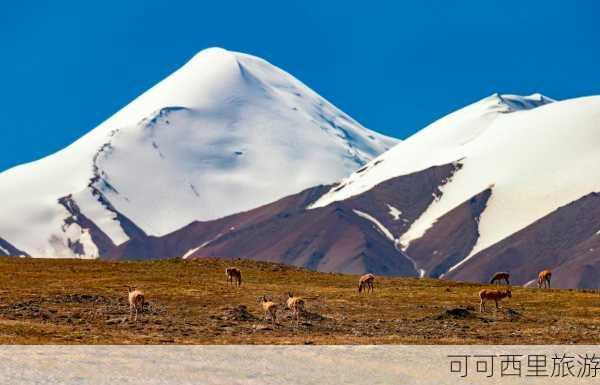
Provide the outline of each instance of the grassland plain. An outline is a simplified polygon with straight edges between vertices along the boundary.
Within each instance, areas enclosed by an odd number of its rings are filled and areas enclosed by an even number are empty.
[[[356,291],[358,276],[319,272],[283,265],[242,260],[230,261],[212,259],[190,260],[165,260],[138,262],[114,262],[82,260],[0,258],[0,343],[5,344],[596,344],[600,343],[600,296],[597,291],[513,288],[513,297],[504,301],[502,310],[496,311],[492,305],[484,315],[478,312],[478,293],[485,285],[440,280],[391,277],[377,277],[374,294],[361,296]],[[125,285],[137,286],[145,292],[147,302],[144,315],[137,323],[129,319]],[[306,299],[307,309],[299,326],[291,319],[291,312],[282,309],[286,293],[290,290]],[[281,305],[275,329],[265,320],[256,298],[261,295],[270,296]],[[231,264],[242,268],[244,282],[240,288],[228,286],[223,270]]]

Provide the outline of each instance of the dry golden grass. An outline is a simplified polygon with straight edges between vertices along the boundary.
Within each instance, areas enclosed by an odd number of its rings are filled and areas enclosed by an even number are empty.
[[[491,310],[483,315],[478,313],[478,291],[485,286],[432,279],[377,278],[373,295],[358,295],[356,291],[358,276],[319,273],[287,266],[249,261],[198,260],[194,261],[171,260],[138,262],[118,262],[0,258],[0,343],[8,344],[265,344],[531,344],[600,343],[600,297],[594,292],[513,288],[513,298],[506,300],[502,311]],[[291,319],[289,311],[279,311],[279,324],[273,331],[265,320],[255,297],[266,294],[282,305],[288,289],[306,299],[308,314],[298,327]],[[129,321],[125,285],[135,285],[145,292],[149,305],[141,322]],[[244,283],[240,289],[227,285],[224,272],[225,267],[234,264],[242,269]],[[465,319],[443,312],[456,308],[468,309]],[[241,305],[256,319],[245,320],[237,309]]]

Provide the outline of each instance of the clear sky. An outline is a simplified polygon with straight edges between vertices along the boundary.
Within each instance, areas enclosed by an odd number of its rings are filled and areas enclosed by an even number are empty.
[[[13,165],[40,158],[64,147],[97,125],[141,93],[182,65],[198,51],[206,47],[219,46],[260,56],[291,73],[367,127],[389,135],[404,138],[444,114],[495,92],[525,94],[540,92],[557,100],[600,93],[600,1],[508,1],[271,1],[133,1],[56,1],[12,1],[3,3],[0,13],[0,103],[1,171]]]

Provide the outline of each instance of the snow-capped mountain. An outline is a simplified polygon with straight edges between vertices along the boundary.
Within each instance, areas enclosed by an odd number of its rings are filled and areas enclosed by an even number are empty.
[[[113,116],[68,147],[43,159],[13,168],[0,174],[0,255],[20,253],[38,257],[98,257],[128,240],[167,234],[195,220],[210,220],[257,207],[314,185],[337,181],[398,142],[366,129],[289,74],[259,58],[218,48],[212,48],[200,52],[181,68],[133,101]]]
[[[600,97],[587,97],[556,102],[539,94],[524,97],[496,94],[440,119],[366,165],[364,171],[356,172],[310,206],[315,208],[367,192],[375,186],[392,178],[417,172],[435,166],[455,163],[460,168],[440,188],[439,195],[406,230],[394,235],[399,247],[413,257],[427,262],[417,263],[424,274],[436,276],[443,275],[458,278],[472,278],[472,275],[459,273],[480,253],[562,207],[600,190]],[[476,216],[472,245],[444,261],[442,265],[430,263],[445,255],[444,251],[428,247],[449,235],[444,233],[456,218],[454,210],[475,197],[483,197],[485,201]],[[518,267],[500,263],[495,267],[507,269]],[[588,230],[600,227],[600,220]],[[511,259],[508,252],[503,258]]]
[[[316,187],[254,210],[215,221],[195,222],[167,236],[145,242],[125,242],[112,258],[175,257],[193,258],[211,256],[252,258],[296,264],[324,271],[441,277],[486,282],[494,271],[509,270],[515,284],[530,284],[542,269],[554,269],[554,284],[565,287],[600,287],[600,103],[600,96],[555,101],[539,94],[523,96],[495,94],[440,119],[371,161],[337,184]]]
[[[365,172],[355,173],[313,205],[317,207],[361,193],[386,180],[434,166],[455,162],[461,164],[461,170],[441,189],[442,195],[428,208],[399,240],[403,248],[407,248],[413,240],[421,238],[442,216],[468,199],[489,188],[492,194],[479,220],[479,237],[471,252],[460,263],[464,263],[473,255],[521,229],[558,208],[592,192],[600,191],[600,154],[597,150],[600,145],[600,98],[596,97],[569,100],[558,103],[539,94],[526,97],[507,95],[494,95],[439,120],[371,162],[378,163],[377,167],[369,167]]]

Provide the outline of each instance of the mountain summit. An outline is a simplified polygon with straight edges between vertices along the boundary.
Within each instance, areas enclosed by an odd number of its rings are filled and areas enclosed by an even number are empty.
[[[259,58],[218,48],[210,48],[197,53],[190,61],[87,134],[66,148],[41,160],[15,167],[0,174],[0,238],[5,244],[5,255],[9,248],[35,257],[98,257],[108,249],[136,237],[159,236],[173,231],[195,220],[210,220],[257,207],[314,185],[330,183],[345,176],[397,143],[396,140],[368,130],[289,74]]]

